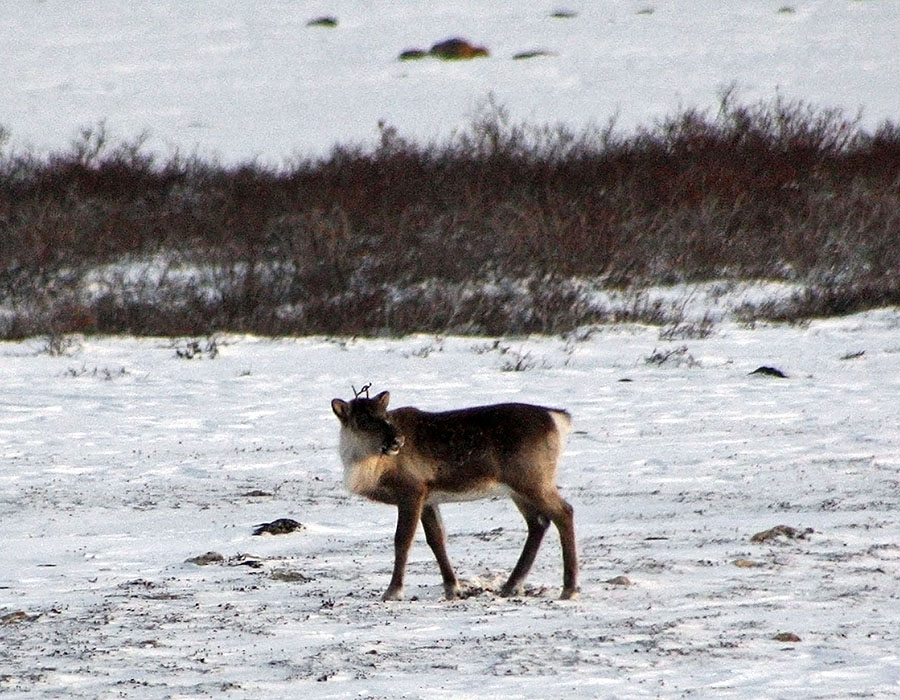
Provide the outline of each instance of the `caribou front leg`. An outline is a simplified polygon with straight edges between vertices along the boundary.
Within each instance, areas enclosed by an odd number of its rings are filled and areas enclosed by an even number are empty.
[[[436,505],[426,505],[423,510],[421,518],[427,541],[435,556],[442,576],[445,596],[449,601],[460,597],[460,587],[446,551],[446,538],[439,510]]]
[[[392,577],[388,588],[382,596],[382,601],[401,600],[403,596],[405,570],[409,553],[424,506],[424,497],[420,494],[411,494],[398,504],[398,518],[394,541],[395,556]]]

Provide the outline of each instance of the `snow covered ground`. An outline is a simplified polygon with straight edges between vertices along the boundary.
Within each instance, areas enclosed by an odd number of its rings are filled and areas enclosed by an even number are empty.
[[[229,161],[258,157],[277,164],[297,154],[323,153],[336,143],[373,142],[379,119],[399,128],[401,135],[423,138],[446,137],[469,123],[491,94],[517,121],[605,125],[613,115],[625,131],[685,108],[713,108],[722,89],[735,84],[738,98],[747,103],[780,95],[845,109],[851,117],[861,107],[867,125],[900,117],[900,54],[896,49],[900,26],[900,7],[891,0],[549,0],[521,3],[476,0],[377,2],[350,0],[204,0],[195,3],[176,0],[85,0],[74,5],[64,0],[24,0],[4,4],[0,22],[4,58],[0,63],[0,123],[12,132],[14,146],[43,152],[66,147],[81,129],[104,121],[115,138],[129,139],[146,132],[148,146],[162,153],[214,153]],[[398,56],[405,48],[424,48],[452,36],[463,36],[490,49],[490,58],[449,64],[433,60],[400,63]],[[307,22],[327,14],[338,19],[337,28],[307,27]],[[556,55],[513,61],[516,53],[537,49]],[[559,9],[577,14],[568,20],[550,17]]]
[[[350,340],[316,338],[274,341],[245,337],[199,339],[196,354],[185,340],[83,339],[67,346],[40,339],[0,346],[0,693],[9,697],[384,697],[894,697],[900,693],[900,311],[887,310],[797,327],[742,327],[724,317],[708,339],[660,340],[658,329],[625,325],[589,330],[570,338]],[[720,89],[733,83],[744,102],[780,94],[854,112],[861,107],[867,124],[900,116],[900,8],[888,0],[707,0],[538,3],[289,1],[6,2],[1,17],[0,123],[12,131],[12,146],[42,153],[67,146],[81,128],[104,120],[116,139],[146,133],[155,150],[274,161],[376,138],[379,119],[419,138],[445,136],[465,126],[490,94],[518,120],[602,125],[614,114],[627,130],[683,107],[712,107]],[[433,410],[512,399],[569,407],[577,424],[561,463],[561,489],[574,506],[583,571],[580,600],[557,602],[561,576],[557,538],[549,532],[523,598],[504,600],[492,594],[516,560],[525,528],[510,502],[496,501],[445,506],[450,553],[472,597],[444,602],[436,566],[421,536],[413,549],[405,603],[378,602],[390,574],[394,511],[344,493],[329,401],[368,381],[392,391],[393,401]],[[489,46],[492,57],[464,63],[399,63],[396,55],[455,34]],[[298,519],[306,529],[287,535],[253,537],[253,525],[283,517]],[[751,542],[753,535],[781,524],[803,536]],[[338,17],[337,29],[306,28],[306,22],[325,13]],[[747,374],[762,364],[781,368],[787,379]],[[556,55],[514,62],[512,54],[536,48]],[[212,551],[223,560],[203,566],[185,561]],[[686,295],[692,316],[702,316],[701,297]],[[559,9],[576,11],[573,19],[549,18]]]
[[[9,697],[500,697],[892,697],[900,693],[900,311],[888,310],[796,327],[741,327],[726,321],[707,339],[661,342],[658,329],[621,324],[572,337],[507,340],[417,337],[400,340],[265,340],[240,336],[201,341],[192,360],[186,340],[82,339],[52,356],[44,340],[0,344],[0,525],[0,692]],[[561,463],[561,488],[574,507],[583,568],[581,598],[559,603],[561,572],[558,538],[549,532],[523,598],[503,600],[495,595],[524,542],[524,525],[510,502],[501,500],[444,506],[451,556],[472,597],[444,602],[438,571],[421,534],[413,548],[404,603],[380,603],[390,573],[394,509],[349,496],[343,490],[331,400],[368,381],[392,392],[393,404],[438,409],[505,400],[526,400],[570,408],[577,422]],[[286,535],[252,536],[253,526],[284,516],[304,523],[305,530]],[[752,535],[782,524],[803,536],[752,543]],[[185,561],[213,550],[225,560],[203,566]],[[761,365],[778,367],[787,379],[748,374]],[[606,583],[623,575],[632,585]]]

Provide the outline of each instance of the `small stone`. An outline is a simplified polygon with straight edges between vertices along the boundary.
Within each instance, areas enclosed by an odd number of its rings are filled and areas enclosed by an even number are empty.
[[[399,56],[399,60],[403,61],[410,60],[416,60],[425,58],[429,55],[427,51],[420,49],[407,49],[402,52]]]
[[[264,565],[264,558],[255,555],[244,553],[240,553],[228,559],[227,564],[234,567],[243,566],[254,569],[261,569]]]
[[[254,489],[249,491],[242,494],[244,497],[253,498],[271,497],[274,494],[258,489]]]
[[[797,635],[793,633],[787,632],[783,632],[775,635],[772,639],[776,641],[781,642],[792,643],[801,642],[801,638]]]
[[[205,554],[189,558],[185,560],[186,562],[200,566],[204,566],[216,563],[222,563],[225,561],[225,557],[221,553],[210,551]]]
[[[293,583],[306,583],[312,581],[313,579],[304,575],[298,571],[290,569],[279,569],[272,572],[269,576],[272,580]]]
[[[552,57],[558,55],[555,53],[550,51],[537,49],[539,50],[533,50],[520,52],[513,55],[513,60],[521,60],[542,57]]]
[[[6,625],[7,624],[14,624],[22,622],[28,622],[36,620],[39,616],[35,615],[30,615],[25,612],[20,610],[0,616],[0,624]]]
[[[621,575],[606,580],[605,583],[612,585],[621,586],[630,586],[634,584],[632,582],[627,576]]]
[[[812,528],[807,528],[802,530],[785,525],[778,525],[768,530],[762,531],[755,534],[750,538],[750,542],[760,543],[775,539],[779,537],[784,537],[788,539],[805,539],[814,532]]]
[[[311,20],[307,22],[307,27],[319,27],[332,28],[337,27],[338,23],[337,19],[332,16],[323,16]]]
[[[740,558],[733,561],[734,565],[740,568],[758,568],[763,567],[766,565],[762,562]]]

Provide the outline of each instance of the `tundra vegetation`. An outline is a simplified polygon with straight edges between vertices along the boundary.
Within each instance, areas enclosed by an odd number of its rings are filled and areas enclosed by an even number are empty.
[[[115,143],[102,124],[86,129],[68,150],[43,156],[0,148],[0,337],[103,333],[178,336],[230,331],[263,334],[400,335],[415,332],[486,334],[560,333],[591,324],[628,320],[665,324],[678,320],[639,304],[611,307],[595,292],[612,289],[635,295],[651,286],[710,281],[774,280],[790,283],[796,292],[776,302],[761,301],[742,309],[743,320],[794,321],[900,303],[900,127],[890,122],[870,130],[840,112],[782,99],[749,105],[737,104],[726,90],[716,111],[688,110],[626,135],[609,125],[576,133],[565,128],[511,123],[503,108],[489,102],[466,129],[443,140],[423,144],[408,140],[389,125],[380,125],[380,141],[373,146],[339,145],[324,157],[299,158],[277,167],[253,161],[230,165],[176,153],[161,158],[136,141]]]

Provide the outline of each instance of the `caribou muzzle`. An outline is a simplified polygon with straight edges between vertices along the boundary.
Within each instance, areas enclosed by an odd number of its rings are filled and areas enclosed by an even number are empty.
[[[392,456],[397,455],[405,442],[404,436],[397,431],[394,427],[388,424],[389,429],[386,432],[382,446],[382,455]]]

